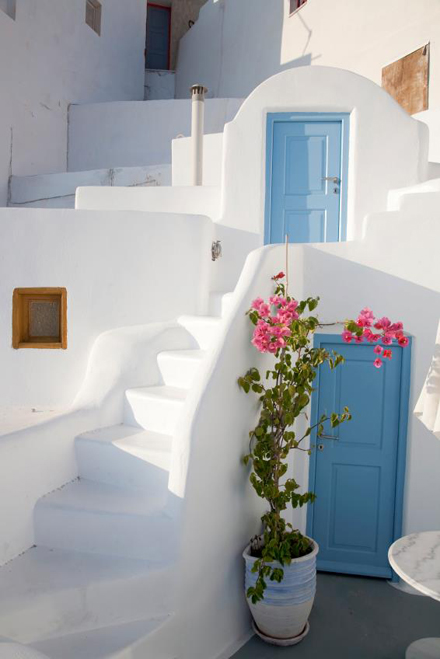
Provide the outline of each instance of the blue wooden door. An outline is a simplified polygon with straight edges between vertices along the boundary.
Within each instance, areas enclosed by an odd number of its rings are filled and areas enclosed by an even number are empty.
[[[308,510],[308,533],[319,543],[318,569],[331,571],[384,577],[388,578],[393,575],[387,559],[388,550],[396,536],[396,519],[400,517],[401,501],[399,486],[398,463],[404,461],[405,425],[401,416],[407,408],[402,385],[404,375],[402,348],[393,347],[392,361],[386,361],[380,370],[373,366],[374,353],[372,345],[347,345],[331,339],[320,344],[328,350],[335,350],[344,356],[346,362],[333,371],[326,365],[321,367],[314,397],[314,417],[319,418],[322,414],[343,411],[344,406],[349,406],[353,419],[332,430],[326,423],[325,435],[332,438],[316,438],[311,442],[316,445],[311,458],[310,488],[318,495],[316,501]]]
[[[169,7],[163,7],[149,3],[147,9],[146,57],[146,68],[151,69],[159,69],[164,70],[169,69],[170,35],[170,16],[171,12]]]
[[[290,242],[297,243],[320,242],[335,242],[343,238],[342,231],[341,178],[343,170],[342,155],[342,120],[292,120],[277,119],[277,115],[268,115],[268,133],[270,161],[268,167],[267,193],[269,198],[266,208],[266,243],[277,243],[284,242],[287,233]],[[344,189],[347,184],[343,180]]]

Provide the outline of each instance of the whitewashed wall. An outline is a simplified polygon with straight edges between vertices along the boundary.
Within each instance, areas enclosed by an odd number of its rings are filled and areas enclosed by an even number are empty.
[[[31,209],[0,209],[0,244],[5,248],[0,263],[0,359],[2,371],[9,375],[0,379],[0,398],[2,406],[61,407],[71,403],[83,380],[90,351],[97,336],[102,332],[119,327],[167,320],[183,313],[204,313],[209,279],[206,269],[210,267],[211,221],[201,216],[137,213]],[[15,287],[66,287],[68,294],[68,350],[15,350],[11,348],[12,294]]]
[[[66,170],[67,148],[67,113],[69,104],[113,100],[143,99],[144,89],[144,55],[146,3],[142,0],[102,0],[102,28],[100,37],[85,23],[85,0],[18,0],[15,22],[0,9],[0,205],[5,205],[7,198],[7,180],[10,170],[16,175],[28,175]]]
[[[250,345],[252,327],[245,313],[256,296],[268,297],[273,290],[272,276],[285,267],[285,246],[270,245],[250,253],[236,289],[229,315],[222,327],[209,372],[199,386],[201,395],[187,412],[192,420],[182,419],[178,444],[183,454],[177,463],[182,471],[189,461],[185,495],[184,540],[180,584],[180,608],[183,612],[179,637],[184,659],[229,656],[246,637],[250,626],[243,591],[241,552],[249,538],[259,531],[258,498],[247,483],[249,473],[239,461],[247,447],[247,431],[253,426],[257,412],[256,399],[239,392],[235,379],[253,365],[264,371],[262,356]],[[429,367],[437,328],[440,304],[440,261],[436,258],[440,237],[439,211],[425,208],[422,213],[389,213],[388,222],[380,214],[369,217],[365,240],[325,245],[291,245],[289,252],[290,293],[299,299],[312,295],[321,297],[319,316],[323,323],[355,316],[367,304],[379,315],[385,314],[404,323],[406,329],[413,337],[411,385],[403,533],[435,529],[440,525],[439,496],[440,444],[413,415],[412,411]],[[294,455],[293,475],[305,491],[308,485],[309,458],[305,453]],[[187,593],[200,574],[208,571],[211,579],[200,582],[188,607]],[[294,511],[291,521],[305,531],[306,509]],[[193,619],[199,620],[200,635],[191,633]],[[181,493],[171,478],[170,486],[173,492]],[[222,409],[228,409],[228,415],[219,414]],[[216,530],[220,526],[223,530],[219,537]],[[205,522],[200,534],[200,519]]]
[[[412,2],[405,0],[310,0],[297,12],[289,17],[289,0],[255,0],[210,0],[201,10],[198,23],[181,39],[176,80],[176,97],[180,98],[195,77],[208,87],[213,96],[247,96],[260,82],[286,68],[308,64],[345,68],[365,76],[380,84],[383,67],[429,42],[431,46],[431,68],[430,107],[440,107],[440,6],[437,0],[419,0]]]
[[[188,89],[185,100],[159,100],[137,103],[102,103],[72,106],[70,110],[68,167],[70,171],[83,170],[111,167],[128,167],[171,163],[171,141],[179,135],[189,136],[191,132],[191,103]],[[242,99],[211,99],[205,103],[205,133],[215,133],[223,131],[225,123],[233,119],[242,103]]]
[[[282,72],[261,84],[244,103],[234,121],[227,124],[224,134],[223,197],[222,224],[260,234],[262,240],[264,223],[266,160],[266,113],[271,112],[341,112],[350,113],[348,180],[347,236],[349,240],[361,237],[363,220],[366,214],[387,209],[387,192],[393,188],[405,187],[423,180],[427,177],[428,132],[425,125],[411,118],[386,92],[366,78],[340,69],[314,66],[297,68]]]

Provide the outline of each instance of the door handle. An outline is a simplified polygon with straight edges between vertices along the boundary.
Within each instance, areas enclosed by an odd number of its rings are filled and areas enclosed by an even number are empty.
[[[322,181],[332,181],[334,184],[339,185],[340,183],[340,178],[336,176],[334,177],[324,177],[323,176]]]

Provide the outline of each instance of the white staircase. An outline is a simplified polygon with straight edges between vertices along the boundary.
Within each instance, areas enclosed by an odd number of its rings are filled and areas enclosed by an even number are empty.
[[[426,181],[417,185],[399,189],[391,190],[388,195],[388,211],[395,211],[438,214],[440,206],[440,178]]]
[[[173,444],[187,394],[194,383],[216,337],[221,321],[221,316],[184,316],[178,321],[193,336],[194,348],[161,352],[157,357],[162,384],[126,390],[123,424],[88,432],[75,439],[79,479],[42,498],[36,505],[34,519],[36,546],[0,569],[0,635],[30,653],[32,648],[50,659],[131,659],[139,643],[152,644],[166,633],[166,626],[173,616],[173,598],[178,577],[176,566],[179,547],[179,504],[167,490]],[[230,296],[219,293],[212,296],[211,308],[225,315]],[[170,659],[169,655],[152,650],[144,655],[153,659]]]

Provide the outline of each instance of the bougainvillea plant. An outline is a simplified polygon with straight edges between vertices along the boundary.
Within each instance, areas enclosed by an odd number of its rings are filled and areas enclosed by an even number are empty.
[[[257,494],[269,503],[269,509],[262,517],[263,533],[251,540],[251,553],[257,558],[252,569],[259,574],[255,586],[248,589],[247,596],[255,603],[263,599],[267,578],[281,583],[284,575],[283,566],[312,551],[312,542],[284,519],[283,512],[290,506],[296,508],[315,501],[315,494],[311,492],[300,493],[298,482],[287,476],[289,455],[292,450],[306,451],[310,456],[311,450],[302,445],[315,429],[319,438],[328,422],[333,429],[352,418],[348,408],[321,416],[315,425],[309,425],[300,437],[295,431],[295,422],[300,415],[305,415],[309,404],[318,367],[325,363],[333,370],[345,361],[340,354],[320,347],[313,347],[312,336],[323,325],[314,313],[320,298],[309,298],[300,302],[288,295],[284,272],[274,276],[275,292],[267,302],[260,298],[255,299],[247,313],[254,327],[252,343],[259,352],[274,355],[274,364],[265,374],[264,380],[257,368],[252,368],[237,382],[245,393],[253,392],[259,396],[260,413],[257,425],[250,433],[250,451],[243,459],[245,464],[252,463],[250,480]],[[386,317],[376,319],[370,308],[364,308],[356,319],[343,322],[342,338],[346,343],[373,343],[375,358],[372,362],[377,369],[383,366],[383,359],[392,359],[392,350],[388,347],[395,341],[404,348],[408,345],[408,338],[404,335],[402,322],[393,323]]]

